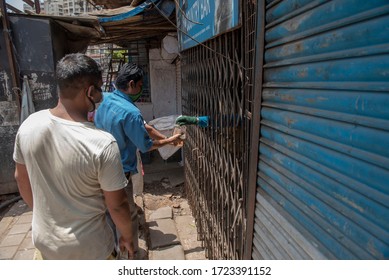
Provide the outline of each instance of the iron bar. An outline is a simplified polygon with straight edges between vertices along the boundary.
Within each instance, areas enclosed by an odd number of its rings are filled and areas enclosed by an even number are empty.
[[[5,0],[0,0],[0,8],[3,28],[3,32],[5,40],[7,55],[10,68],[11,75],[11,79],[13,88],[19,88],[20,90],[20,85],[19,74],[17,70],[16,64],[13,47],[12,40],[10,34],[10,26],[7,13],[6,10]],[[16,99],[19,111],[20,113],[20,98],[18,94],[16,94]]]
[[[253,94],[251,110],[252,118],[250,146],[251,146],[251,155],[249,159],[249,166],[250,166],[248,175],[247,202],[247,229],[245,238],[247,241],[245,245],[244,255],[244,259],[252,259],[252,250],[255,214],[255,198],[257,187],[257,169],[259,154],[258,156],[259,148],[260,126],[260,113],[262,94],[262,74],[263,64],[264,42],[264,30],[265,22],[264,18],[265,5],[265,1],[258,0],[256,8],[256,31],[253,40],[255,43],[255,54],[253,57],[255,60],[252,67],[253,77],[254,75],[252,89]]]

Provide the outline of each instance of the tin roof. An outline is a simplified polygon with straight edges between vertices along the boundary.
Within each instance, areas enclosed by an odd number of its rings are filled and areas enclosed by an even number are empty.
[[[72,41],[89,41],[90,45],[109,43],[113,43],[120,46],[125,47],[131,42],[140,40],[155,39],[159,40],[171,32],[177,32],[176,28],[171,22],[175,23],[175,4],[174,0],[148,0],[146,1],[140,0],[118,1],[96,0],[92,1],[97,5],[103,5],[106,7],[116,7],[111,9],[106,9],[88,14],[76,16],[63,16],[41,15],[31,14],[27,15],[23,14],[16,14],[20,16],[49,18],[53,20],[66,30]],[[130,4],[136,2],[136,6]]]

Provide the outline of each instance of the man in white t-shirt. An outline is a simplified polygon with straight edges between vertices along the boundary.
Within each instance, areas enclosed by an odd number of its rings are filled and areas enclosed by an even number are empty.
[[[119,243],[121,250],[127,251],[130,257],[134,256],[134,249],[131,220],[128,201],[125,191],[127,180],[123,172],[118,146],[113,136],[97,128],[87,120],[88,111],[95,110],[95,104],[101,100],[102,75],[98,64],[92,59],[82,54],[69,54],[59,61],[56,72],[59,95],[58,105],[54,109],[40,111],[29,116],[20,127],[16,137],[14,155],[16,166],[15,176],[21,196],[33,210],[32,231],[33,242],[43,259],[111,259],[115,254],[113,233],[106,221],[105,213],[108,208],[114,222],[121,235]]]

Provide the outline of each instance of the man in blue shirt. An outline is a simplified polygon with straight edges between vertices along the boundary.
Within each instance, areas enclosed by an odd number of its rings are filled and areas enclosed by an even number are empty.
[[[116,89],[113,93],[104,93],[104,97],[102,102],[96,112],[94,119],[96,127],[104,130],[112,134],[115,138],[119,147],[121,155],[121,159],[127,179],[132,175],[138,173],[137,168],[137,149],[144,153],[158,148],[168,144],[176,144],[182,141],[179,133],[170,137],[166,137],[146,125],[140,111],[134,103],[141,97],[142,91],[144,71],[140,67],[133,63],[128,63],[123,65],[119,72],[115,83]],[[130,197],[130,208],[132,212],[132,220],[134,225],[137,225],[137,214],[135,205],[132,194]],[[137,231],[133,233],[134,239],[135,249],[138,249],[137,230],[136,226],[132,228]],[[127,189],[132,193],[132,186]],[[149,132],[153,136],[154,140],[150,137]]]

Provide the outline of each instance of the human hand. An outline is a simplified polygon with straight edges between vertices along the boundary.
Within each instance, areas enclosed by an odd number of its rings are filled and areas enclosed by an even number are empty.
[[[182,133],[177,133],[172,136],[168,138],[171,140],[170,144],[176,146],[182,146],[183,144],[183,138],[184,134]]]
[[[128,255],[128,259],[130,260],[135,259],[135,256],[136,252],[134,248],[134,244],[132,239],[130,240],[125,239],[122,235],[119,240],[119,247],[122,255],[123,254]]]

